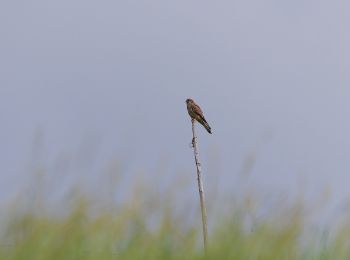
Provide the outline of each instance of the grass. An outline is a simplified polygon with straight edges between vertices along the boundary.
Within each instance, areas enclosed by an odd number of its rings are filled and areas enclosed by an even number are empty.
[[[119,179],[98,185],[103,187],[97,195],[72,188],[59,207],[54,203],[48,201],[48,194],[51,190],[48,183],[57,184],[49,180],[47,182],[41,173],[41,181],[33,181],[39,186],[33,186],[30,192],[26,191],[27,195],[15,200],[11,205],[3,209],[0,237],[0,259],[46,260],[51,259],[112,259],[242,259],[246,260],[297,259],[350,259],[350,226],[347,221],[332,229],[329,235],[325,232],[310,233],[303,204],[299,202],[292,205],[278,206],[266,216],[258,218],[252,218],[258,211],[251,196],[239,198],[230,198],[226,201],[215,200],[224,206],[234,204],[225,214],[216,214],[216,207],[211,207],[212,202],[208,199],[209,235],[208,254],[204,255],[202,240],[200,212],[197,200],[198,194],[194,193],[195,199],[189,202],[189,206],[182,206],[187,202],[183,197],[175,196],[180,193],[174,185],[169,186],[162,195],[154,191],[154,187],[140,184],[126,194],[122,202],[113,200],[113,190],[122,189]],[[242,201],[235,204],[231,201]],[[106,187],[112,183],[114,187]],[[190,183],[195,185],[195,179]],[[101,198],[98,194],[104,194]]]
[[[349,259],[350,255],[349,246],[349,227],[337,232],[332,240],[320,244],[322,237],[315,237],[307,242],[304,232],[303,215],[300,207],[295,206],[284,212],[248,226],[245,223],[245,215],[243,210],[238,210],[217,222],[211,230],[209,248],[207,256],[203,254],[201,239],[200,224],[184,225],[186,216],[176,219],[168,207],[160,209],[160,214],[155,223],[150,222],[151,215],[147,215],[143,204],[126,204],[114,210],[100,210],[96,213],[92,204],[96,203],[81,197],[75,199],[67,216],[50,216],[43,213],[32,211],[18,215],[12,215],[11,219],[7,221],[2,239],[4,245],[0,247],[0,259],[137,259]]]

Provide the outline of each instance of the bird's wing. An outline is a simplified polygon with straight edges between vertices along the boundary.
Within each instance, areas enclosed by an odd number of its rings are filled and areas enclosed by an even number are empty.
[[[192,107],[192,110],[193,112],[201,117],[205,117],[203,115],[203,113],[201,109],[198,105],[194,103]]]

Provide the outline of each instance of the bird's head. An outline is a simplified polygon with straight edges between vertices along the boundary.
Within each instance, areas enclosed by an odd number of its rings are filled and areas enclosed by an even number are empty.
[[[191,98],[187,98],[189,99],[186,99],[186,104],[193,103],[193,100]]]

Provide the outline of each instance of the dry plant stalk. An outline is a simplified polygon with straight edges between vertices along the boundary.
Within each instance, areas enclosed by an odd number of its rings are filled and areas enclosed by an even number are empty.
[[[197,139],[195,131],[195,121],[196,120],[192,119],[192,134],[193,132],[192,146],[194,150],[194,154],[197,173],[197,177],[200,200],[201,212],[202,218],[203,236],[204,248],[206,252],[207,250],[208,237],[207,224],[207,216],[205,204],[205,197],[204,192],[201,175],[201,166],[200,162],[198,149],[197,144]]]

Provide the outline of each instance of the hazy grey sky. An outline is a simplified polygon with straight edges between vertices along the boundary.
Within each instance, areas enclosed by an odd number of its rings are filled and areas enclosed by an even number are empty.
[[[249,185],[271,194],[295,194],[302,191],[312,196],[320,196],[326,187],[332,188],[332,197],[337,204],[347,203],[350,196],[349,184],[350,128],[348,117],[350,109],[350,35],[347,30],[350,21],[348,1],[275,1],[244,0],[238,1],[67,1],[28,0],[24,1],[1,1],[0,6],[0,123],[0,159],[2,179],[0,189],[9,195],[19,188],[33,158],[34,141],[38,131],[44,133],[42,157],[48,167],[63,154],[67,154],[75,160],[81,152],[95,165],[87,176],[97,178],[101,167],[117,157],[135,170],[144,169],[146,175],[165,159],[168,168],[193,172],[192,153],[188,146],[191,138],[190,125],[184,102],[187,97],[192,97],[201,105],[213,130],[213,135],[209,136],[203,129],[198,129],[203,159],[213,158],[212,166],[204,165],[207,187],[217,180],[222,189],[235,190],[244,159],[253,151],[257,151],[255,164],[249,177]]]

